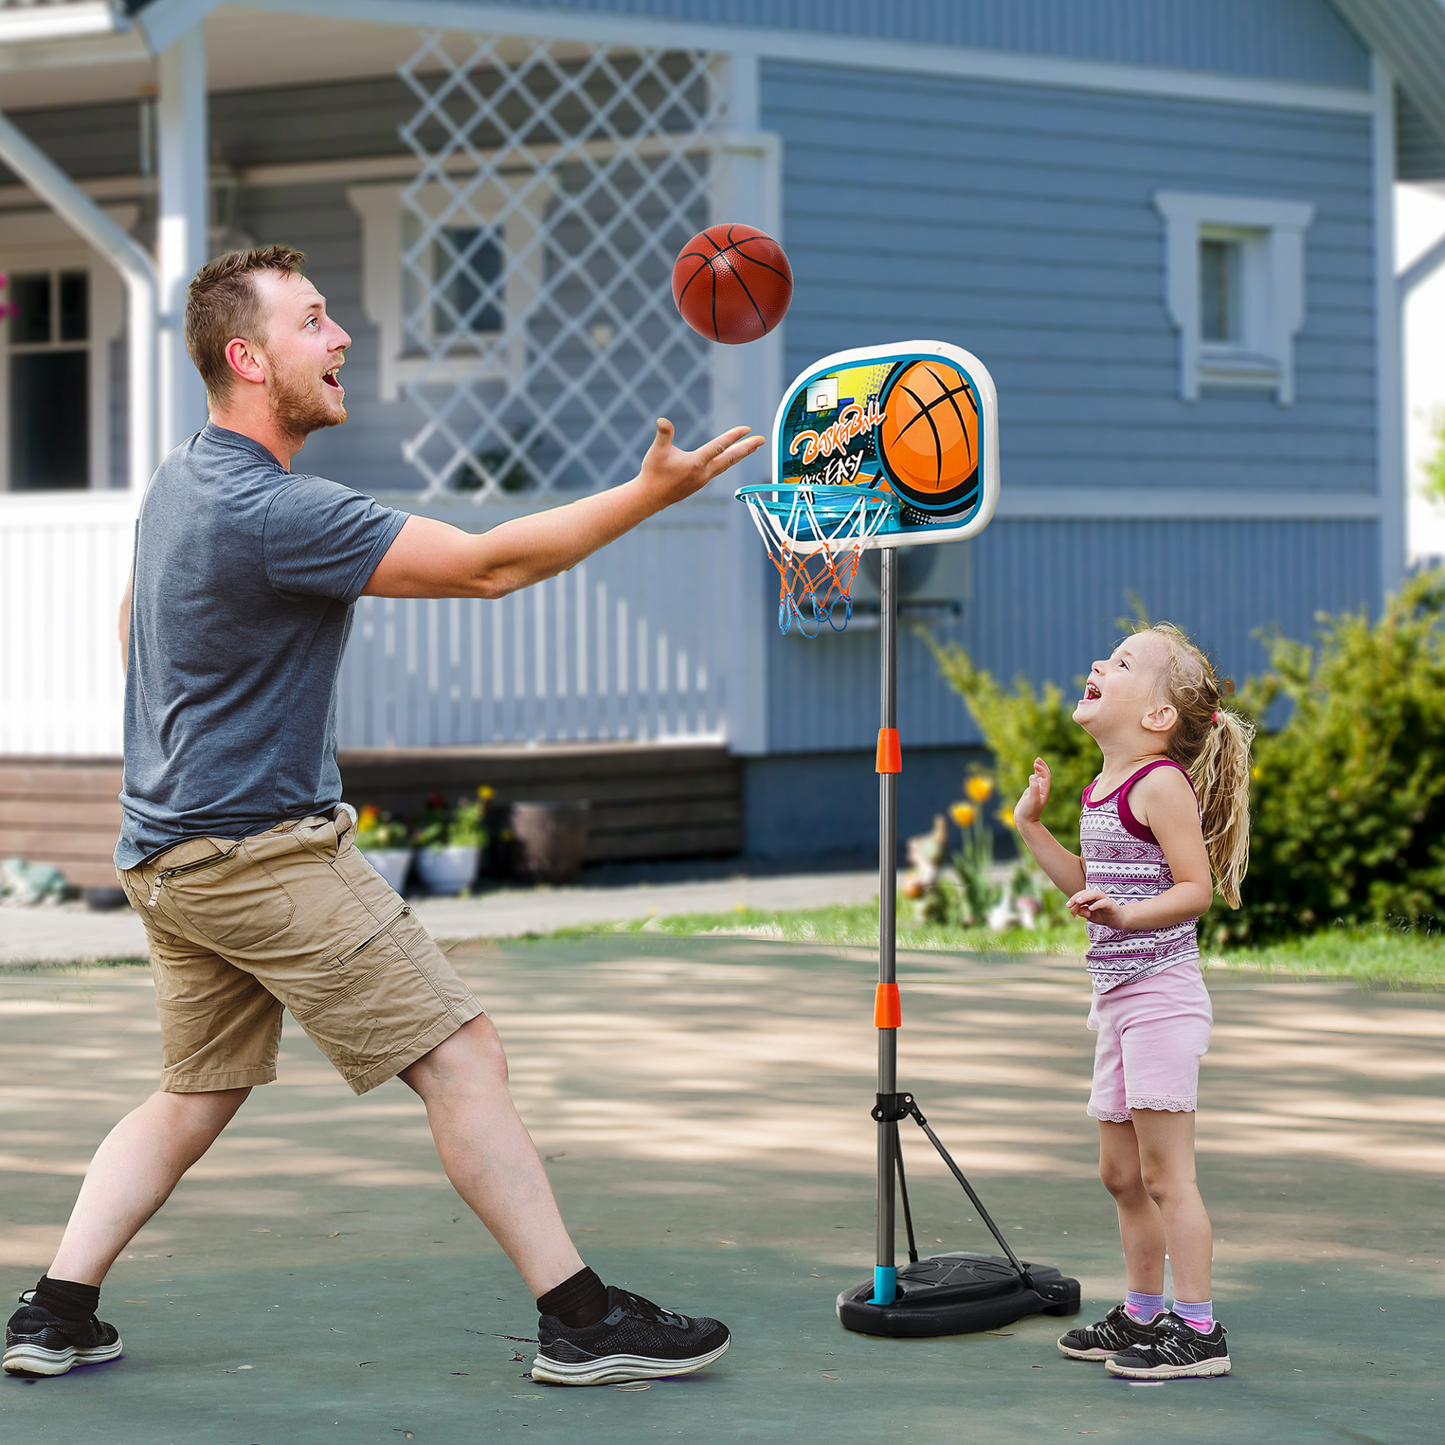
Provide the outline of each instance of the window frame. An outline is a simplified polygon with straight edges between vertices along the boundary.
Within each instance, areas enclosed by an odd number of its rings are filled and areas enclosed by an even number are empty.
[[[1153,202],[1165,223],[1166,306],[1179,335],[1179,395],[1184,402],[1196,402],[1204,389],[1271,391],[1281,407],[1295,401],[1294,340],[1305,320],[1304,236],[1316,212],[1312,203],[1261,198],[1160,191]],[[1240,245],[1240,335],[1236,341],[1204,340],[1203,331],[1202,242],[1221,240]]]
[[[405,184],[349,186],[346,200],[362,221],[362,298],[364,314],[379,331],[378,381],[381,401],[400,401],[405,387],[424,378],[454,382],[500,378],[521,369],[525,362],[525,319],[543,289],[542,248],[537,242],[541,219],[515,206],[504,214],[505,198],[497,187],[482,185],[471,192],[467,209],[449,223],[456,226],[473,225],[499,234],[504,278],[501,331],[476,333],[481,343],[475,351],[458,349],[449,354],[418,353],[410,344],[406,322],[404,261],[408,223],[413,217],[404,200]],[[427,214],[440,214],[448,201],[448,191],[439,183],[425,186],[417,199]]]
[[[89,339],[84,343],[61,343],[62,348],[88,349],[88,449],[86,488],[15,490],[10,473],[10,359],[9,322],[0,323],[0,495],[41,497],[114,490],[111,403],[111,345],[124,334],[126,296],[121,279],[109,262],[83,243],[65,223],[51,213],[27,212],[0,216],[0,272],[10,275],[38,272],[85,271],[89,277]],[[133,226],[139,209],[132,205],[105,208],[108,215],[127,231]]]

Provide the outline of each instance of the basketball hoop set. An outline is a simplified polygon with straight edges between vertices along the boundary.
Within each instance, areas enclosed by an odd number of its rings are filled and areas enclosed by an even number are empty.
[[[852,618],[851,592],[864,550],[880,550],[880,720],[876,764],[880,787],[879,964],[874,1020],[878,1035],[877,1096],[877,1230],[874,1278],[838,1295],[836,1310],[846,1329],[883,1336],[922,1337],[996,1329],[1030,1314],[1072,1315],[1080,1309],[1080,1284],[1053,1267],[1021,1262],[911,1095],[897,1088],[897,1035],[902,1016],[896,974],[897,779],[903,767],[897,721],[898,547],[966,540],[984,531],[994,515],[1000,491],[996,390],[984,364],[969,352],[939,341],[911,341],[833,353],[801,372],[785,393],[772,429],[773,481],[739,489],[780,577],[779,629],[815,638],[825,626],[843,632]],[[792,295],[792,271],[773,238],[747,226],[713,226],[685,246],[674,269],[673,290],[683,317],[699,332],[725,344],[755,340],[778,324]],[[919,1125],[1003,1251],[1002,1257],[954,1251],[919,1260],[897,1125],[910,1116]],[[901,1197],[910,1263],[896,1266],[896,1201]]]

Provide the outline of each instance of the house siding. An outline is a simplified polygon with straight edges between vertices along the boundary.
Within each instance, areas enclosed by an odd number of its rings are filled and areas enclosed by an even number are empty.
[[[1288,635],[1307,639],[1317,626],[1316,613],[1372,606],[1380,591],[1377,525],[1348,521],[1253,521],[1205,522],[1153,520],[1105,522],[997,520],[973,546],[973,594],[958,624],[933,629],[939,642],[959,641],[977,663],[1006,683],[1020,674],[1069,690],[1096,658],[1109,655],[1137,598],[1149,616],[1177,622],[1215,654],[1224,672],[1238,680],[1262,671],[1267,661],[1258,633],[1276,626]],[[769,655],[770,743],[774,753],[871,747],[878,725],[878,636],[876,631],[824,635],[814,640],[773,637]],[[961,699],[946,686],[923,640],[905,627],[899,645],[899,725],[906,747],[937,747],[978,742],[978,732]]]
[[[784,336],[789,374],[833,350],[921,334],[965,346],[988,364],[1000,393],[1004,485],[1199,486],[1369,490],[1375,486],[1374,295],[1370,129],[1368,117],[1306,115],[1197,104],[771,63],[763,67],[763,124],[784,139],[784,238],[798,281]],[[1178,337],[1165,305],[1164,224],[1152,201],[1163,188],[1310,201],[1317,213],[1306,239],[1306,321],[1296,341],[1297,404],[1281,410],[1266,393],[1211,393],[1192,406],[1179,400]]]
[[[528,9],[595,12],[763,30],[797,30],[930,45],[960,46],[1129,64],[1180,68],[1349,86],[1368,86],[1368,55],[1360,41],[1327,0],[1089,0],[804,0],[531,0]]]
[[[1377,486],[1371,149],[1369,118],[1272,111],[773,63],[762,67],[762,120],[784,140],[784,237],[798,281],[784,336],[789,375],[835,349],[924,335],[964,346],[985,360],[999,389],[1003,488],[1153,488],[1165,519],[1174,488],[1372,494]],[[1367,521],[1108,522],[999,520],[973,545],[973,595],[953,636],[1005,679],[1019,672],[1067,685],[1110,645],[1132,587],[1151,611],[1199,632],[1236,674],[1259,670],[1265,658],[1251,631],[1272,624],[1305,636],[1316,612],[1356,606],[1379,597],[1377,524]],[[1296,341],[1297,404],[1281,409],[1267,393],[1208,392],[1193,405],[1179,399],[1178,336],[1165,308],[1164,229],[1152,196],[1164,188],[1311,201],[1317,211],[1306,242],[1306,322]],[[769,746],[778,752],[866,747],[877,728],[876,637],[865,633],[808,643],[773,635],[769,642]],[[916,636],[900,645],[900,726],[915,747],[968,743],[978,735]]]

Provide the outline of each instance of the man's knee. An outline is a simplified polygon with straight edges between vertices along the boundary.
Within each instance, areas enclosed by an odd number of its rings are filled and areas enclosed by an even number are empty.
[[[457,1031],[401,1073],[399,1077],[425,1099],[433,1092],[480,1084],[506,1086],[508,1079],[507,1061],[501,1041],[489,1019],[484,1015],[479,1015],[460,1027]]]
[[[248,1098],[251,1088],[247,1086],[233,1089],[196,1092],[177,1092],[162,1090],[151,1098],[165,1110],[168,1116],[183,1127],[208,1128],[218,1131],[226,1125]]]

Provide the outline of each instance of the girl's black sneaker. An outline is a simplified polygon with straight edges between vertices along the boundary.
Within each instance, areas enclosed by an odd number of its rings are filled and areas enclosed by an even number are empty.
[[[725,1326],[710,1318],[690,1318],[662,1308],[636,1294],[608,1286],[609,1313],[595,1325],[571,1329],[553,1315],[539,1318],[539,1350],[531,1370],[533,1380],[556,1385],[600,1385],[686,1374],[703,1368],[726,1352],[731,1336]]]
[[[100,1363],[117,1358],[122,1352],[121,1340],[115,1328],[93,1316],[83,1321],[63,1320],[32,1302],[34,1291],[27,1291],[19,1297],[22,1308],[14,1312],[7,1325],[3,1369],[10,1374],[53,1376],[64,1374],[74,1366]]]
[[[1153,1321],[1154,1337],[1153,1342],[1142,1342],[1111,1357],[1104,1365],[1110,1374],[1132,1379],[1196,1378],[1228,1374],[1231,1368],[1223,1325],[1216,1321],[1209,1332],[1202,1333],[1171,1311],[1165,1311]]]
[[[1068,1331],[1057,1340],[1058,1347],[1063,1354],[1073,1359],[1088,1361],[1104,1361],[1132,1346],[1152,1341],[1154,1333],[1153,1324],[1133,1319],[1122,1302],[1111,1309],[1103,1321],[1091,1326],[1082,1326]]]

